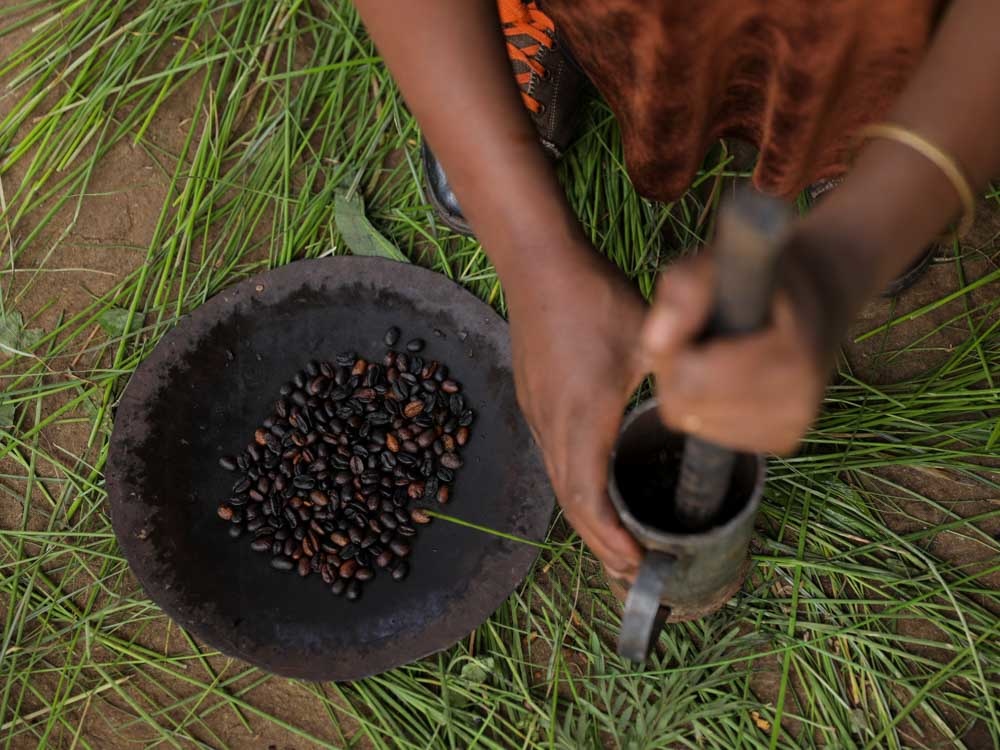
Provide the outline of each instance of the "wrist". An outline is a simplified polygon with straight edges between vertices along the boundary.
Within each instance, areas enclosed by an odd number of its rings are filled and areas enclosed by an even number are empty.
[[[575,223],[564,231],[554,231],[550,226],[543,232],[526,234],[522,231],[512,232],[493,244],[484,245],[498,272],[509,307],[519,307],[523,304],[534,306],[558,299],[579,289],[583,280],[593,274],[604,260],[584,237]]]
[[[816,212],[800,220],[782,260],[781,285],[790,294],[796,307],[811,323],[817,350],[824,356],[832,355],[853,320],[863,305],[879,288],[876,278],[879,253],[876,240],[866,230],[865,226]]]

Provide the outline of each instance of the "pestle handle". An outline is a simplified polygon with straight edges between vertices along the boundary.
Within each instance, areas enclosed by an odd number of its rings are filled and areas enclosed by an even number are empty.
[[[730,336],[750,333],[764,325],[768,320],[776,272],[777,261],[786,238],[790,221],[790,210],[783,202],[748,189],[740,192],[721,208],[713,250],[716,260],[716,299],[709,333],[714,336]],[[689,530],[696,531],[710,526],[719,513],[729,486],[735,455],[732,451],[714,443],[691,436],[686,439],[675,501],[676,516]]]

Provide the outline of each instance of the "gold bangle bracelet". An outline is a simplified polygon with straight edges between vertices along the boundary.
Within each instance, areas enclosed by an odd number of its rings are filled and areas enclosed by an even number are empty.
[[[891,140],[907,146],[919,153],[935,165],[943,173],[959,196],[963,209],[963,213],[958,230],[959,236],[966,234],[973,224],[975,212],[975,201],[972,187],[954,158],[922,136],[907,128],[893,123],[881,123],[865,126],[860,133],[865,139],[878,138]]]

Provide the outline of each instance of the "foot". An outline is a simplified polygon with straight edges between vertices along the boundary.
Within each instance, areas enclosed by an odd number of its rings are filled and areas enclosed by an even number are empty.
[[[518,0],[497,0],[499,16],[513,72],[524,103],[538,131],[541,144],[552,158],[559,158],[571,142],[588,80],[556,37],[553,21],[537,7],[537,3]],[[472,232],[442,167],[424,141],[422,145],[426,196],[443,223],[458,233],[471,236]]]
[[[889,283],[882,293],[882,297],[889,298],[898,296],[915,284],[925,273],[933,260],[938,248],[936,244],[928,247],[924,254],[911,265],[906,271]],[[841,184],[842,178],[822,180],[809,186],[806,190],[810,203],[815,204],[827,193]]]

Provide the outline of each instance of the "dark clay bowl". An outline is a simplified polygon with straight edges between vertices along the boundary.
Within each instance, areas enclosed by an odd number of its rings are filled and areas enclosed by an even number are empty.
[[[334,596],[316,575],[305,579],[270,569],[268,556],[251,552],[247,538],[232,540],[214,510],[232,485],[233,475],[219,468],[218,458],[245,445],[284,383],[311,358],[325,359],[345,350],[381,355],[383,334],[391,324],[427,341],[427,355],[447,363],[478,416],[446,512],[465,521],[539,542],[545,536],[554,501],[538,451],[516,405],[507,326],[493,310],[445,277],[415,266],[370,258],[338,257],[294,263],[225,289],[179,323],[135,372],[118,406],[106,473],[113,527],[124,553],[147,594],[178,623],[218,650],[282,675],[319,680],[349,680],[381,672],[448,647],[482,623],[524,578],[536,557],[537,548],[442,520],[421,528],[414,540],[410,577],[400,583],[383,574],[368,584],[358,603]]]

